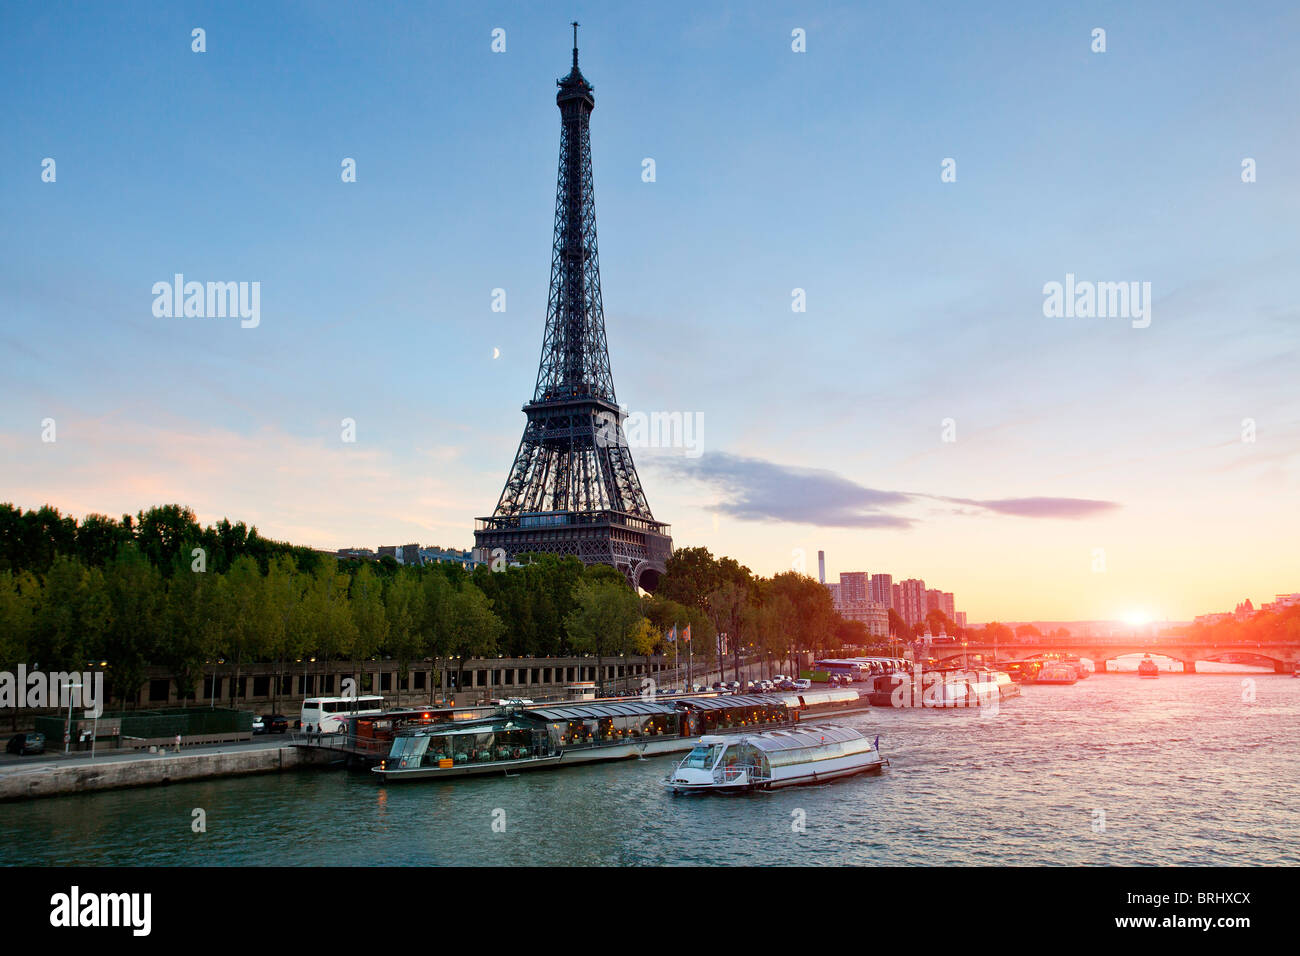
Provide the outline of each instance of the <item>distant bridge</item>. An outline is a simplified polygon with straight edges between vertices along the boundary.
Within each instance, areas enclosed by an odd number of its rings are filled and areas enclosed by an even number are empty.
[[[1224,644],[1180,641],[1168,638],[1084,638],[1065,640],[1042,640],[1037,642],[1011,641],[993,644],[975,643],[931,644],[929,654],[940,661],[949,661],[967,656],[982,655],[986,660],[1011,662],[1055,654],[1070,655],[1091,660],[1098,671],[1102,671],[1107,660],[1131,654],[1149,654],[1167,657],[1181,662],[1186,673],[1195,673],[1195,661],[1215,661],[1227,656],[1254,656],[1272,663],[1274,672],[1280,674],[1289,673],[1296,662],[1300,660],[1300,642],[1236,643]]]

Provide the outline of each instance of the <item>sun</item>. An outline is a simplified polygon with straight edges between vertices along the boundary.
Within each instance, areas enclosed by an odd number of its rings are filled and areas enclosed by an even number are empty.
[[[1147,624],[1151,621],[1150,615],[1142,611],[1130,611],[1123,616],[1123,621],[1130,626],[1135,627],[1141,627]]]

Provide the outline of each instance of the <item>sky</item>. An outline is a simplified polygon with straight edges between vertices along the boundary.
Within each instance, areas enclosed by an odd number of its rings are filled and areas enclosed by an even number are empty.
[[[554,81],[569,70],[572,19],[580,20],[581,70],[596,89],[591,132],[605,319],[617,396],[631,413],[680,413],[695,429],[668,448],[633,442],[633,455],[655,517],[671,524],[677,547],[703,545],[762,574],[798,569],[882,572],[952,591],[971,620],[1180,619],[1300,589],[1300,401],[1297,397],[1298,8],[1288,3],[892,4],[18,3],[0,9],[0,501],[116,516],[171,501],[192,506],[201,521],[243,520],[271,537],[322,548],[410,543],[471,548],[473,518],[491,514],[518,444],[537,372],[547,297],[559,134]],[[260,282],[259,320],[155,316],[153,287],[180,272],[189,281]],[[1078,281],[1150,283],[1149,326],[1126,316],[1047,316],[1045,285]]]

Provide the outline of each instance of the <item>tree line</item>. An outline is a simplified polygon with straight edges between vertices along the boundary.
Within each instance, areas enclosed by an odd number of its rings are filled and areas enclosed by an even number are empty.
[[[249,664],[393,659],[403,680],[412,661],[446,658],[460,680],[465,659],[486,656],[539,657],[589,654],[598,658],[661,653],[711,666],[729,663],[737,677],[743,657],[782,661],[797,651],[820,651],[867,642],[865,626],[836,615],[826,588],[794,571],[763,579],[728,557],[716,558],[702,547],[676,551],[654,596],[638,596],[614,568],[547,554],[526,556],[519,566],[495,572],[483,564],[470,571],[453,562],[407,567],[386,556],[378,561],[346,559],[262,537],[255,528],[223,520],[203,528],[189,507],[164,505],[117,519],[93,513],[78,521],[49,506],[27,511],[0,503],[0,670],[13,670],[19,662],[44,670],[70,670],[104,662],[111,696],[133,700],[150,666],[166,667],[183,699],[192,697],[208,663],[220,660],[239,672]],[[689,625],[692,643],[670,643],[668,634],[684,635]]]

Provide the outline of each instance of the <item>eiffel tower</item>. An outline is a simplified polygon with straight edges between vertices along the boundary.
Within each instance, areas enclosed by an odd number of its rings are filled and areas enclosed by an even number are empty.
[[[634,466],[623,429],[624,415],[616,398],[609,361],[599,275],[589,123],[594,104],[593,89],[578,68],[577,26],[575,22],[571,73],[557,81],[561,128],[554,236],[546,326],[533,400],[522,407],[528,419],[515,459],[492,516],[476,520],[475,543],[481,557],[514,557],[532,551],[576,556],[586,564],[606,563],[620,570],[631,584],[653,592],[672,550],[669,526],[654,520]]]

